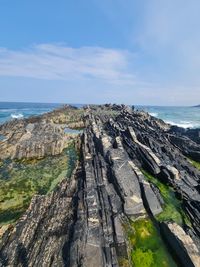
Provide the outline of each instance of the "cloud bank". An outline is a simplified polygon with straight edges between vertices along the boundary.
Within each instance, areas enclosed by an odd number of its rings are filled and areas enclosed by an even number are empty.
[[[137,67],[138,62],[140,59],[139,55],[126,50],[115,49],[111,49],[100,47],[85,47],[75,48],[60,44],[38,44],[23,50],[11,50],[4,48],[0,48],[0,73],[1,79],[0,88],[7,87],[10,92],[9,95],[14,96],[17,100],[20,90],[23,98],[27,89],[35,91],[35,95],[29,94],[33,100],[36,95],[45,102],[48,92],[52,94],[53,101],[61,102],[65,99],[70,99],[71,102],[97,103],[110,102],[125,103],[130,104],[134,103],[143,104],[155,104],[159,105],[164,103],[174,105],[180,104],[195,103],[200,93],[199,87],[191,87],[188,91],[188,87],[183,85],[171,85],[150,80],[147,79],[148,73]],[[8,79],[5,86],[4,79],[6,76]],[[2,96],[7,97],[5,90]]]
[[[125,50],[110,49],[99,47],[88,47],[74,48],[58,44],[42,44],[36,45],[28,49],[20,51],[16,51],[0,48],[0,76],[27,77],[39,79],[56,80],[73,80],[77,79],[96,80],[100,80],[114,84],[135,84],[136,80],[136,75],[131,72],[131,61],[135,58],[133,54]]]

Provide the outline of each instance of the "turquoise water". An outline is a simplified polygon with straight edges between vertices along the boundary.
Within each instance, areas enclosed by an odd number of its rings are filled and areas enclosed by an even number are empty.
[[[164,120],[164,121],[169,123],[175,125],[186,128],[200,128],[200,108],[196,107],[175,107],[143,106],[136,106],[136,109],[144,110],[150,113],[151,115]],[[63,105],[64,104],[59,104],[37,103],[18,103],[4,102],[0,102],[0,124],[12,119],[25,117],[26,118],[34,115],[38,115],[43,113],[48,112]],[[77,107],[84,106],[81,104],[73,104]]]
[[[72,129],[66,127],[64,130],[64,133],[69,134],[79,134],[83,131],[80,130]]]
[[[0,124],[12,119],[19,119],[25,117],[27,117],[26,118],[34,115],[38,115],[43,113],[48,112],[55,108],[59,107],[62,104],[53,104],[33,103],[24,103],[4,102],[0,102]]]
[[[3,141],[5,138],[5,136],[0,134],[0,141]]]
[[[144,110],[150,113],[151,115],[161,119],[168,123],[179,126],[179,127],[188,128],[200,128],[200,107],[169,107],[149,106],[136,106],[135,108],[137,109]]]

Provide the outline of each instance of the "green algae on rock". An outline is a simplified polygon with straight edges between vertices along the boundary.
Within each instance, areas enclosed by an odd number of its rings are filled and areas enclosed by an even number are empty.
[[[189,159],[189,162],[195,167],[200,170],[200,162],[192,160],[193,159]]]
[[[136,221],[131,221],[125,225],[125,229],[131,251],[131,260],[134,267],[176,267],[176,264],[170,255],[159,233],[155,227],[150,219],[141,219]]]
[[[164,201],[163,212],[162,212],[155,217],[160,221],[167,221],[171,220],[175,222],[180,225],[182,225],[186,222],[190,226],[190,222],[184,211],[182,207],[182,201],[176,198],[175,192],[172,187],[166,185],[161,182],[156,178],[144,170],[142,170],[143,173],[147,180],[156,186],[157,186],[159,190]]]
[[[130,264],[128,259],[121,257],[118,258],[118,263],[120,267],[130,267]]]
[[[43,159],[39,160],[25,160],[19,161],[7,160],[3,161],[0,167],[0,224],[9,223],[14,221],[19,218],[22,213],[26,210],[32,198],[35,194],[39,194],[43,195],[48,193],[52,191],[57,185],[61,181],[65,178],[69,178],[71,175],[76,163],[77,157],[77,153],[74,145],[72,142],[60,155],[54,156],[49,156]]]

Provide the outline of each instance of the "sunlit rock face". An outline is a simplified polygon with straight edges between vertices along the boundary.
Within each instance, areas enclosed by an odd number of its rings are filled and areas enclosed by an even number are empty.
[[[140,266],[141,261],[145,261],[148,266],[188,266],[199,266],[200,246],[200,198],[199,189],[200,171],[192,165],[186,156],[191,157],[194,161],[200,150],[200,143],[192,138],[187,130],[176,129],[144,112],[139,112],[122,105],[87,106],[82,110],[83,116],[80,125],[84,125],[85,129],[80,135],[80,157],[75,170],[70,179],[62,181],[53,193],[47,196],[38,196],[34,197],[29,208],[13,229],[8,230],[3,236],[0,257],[2,266],[71,266],[75,267],[112,266]],[[54,113],[54,119],[50,118],[39,122],[30,122],[24,125],[22,120],[18,126],[13,126],[19,148],[15,148],[11,154],[18,158],[39,156],[59,153],[65,145],[65,132],[61,121],[67,123],[62,115],[59,120]],[[33,147],[33,152],[23,147]],[[145,252],[143,239],[147,240]],[[6,135],[5,126],[1,133]],[[170,220],[169,212],[173,213]]]
[[[84,127],[82,117],[81,119],[82,110],[78,110],[70,106],[65,106],[65,107],[40,116],[27,119],[16,120],[6,123],[0,127],[0,133],[3,138],[0,139],[0,151],[1,149],[0,159],[10,158],[15,159],[31,159],[35,158],[39,159],[51,155],[59,155],[67,146],[69,142],[73,139],[72,132],[66,132],[65,129],[70,129],[67,127],[76,128],[80,128]]]

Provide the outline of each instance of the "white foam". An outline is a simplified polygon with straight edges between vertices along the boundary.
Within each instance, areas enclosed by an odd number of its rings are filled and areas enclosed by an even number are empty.
[[[200,125],[189,121],[180,121],[180,123],[178,123],[171,121],[166,121],[166,123],[168,123],[172,125],[175,125],[179,127],[186,128],[196,128],[200,127]]]
[[[23,114],[19,113],[20,114],[11,114],[11,117],[14,119],[19,119],[24,117]]]
[[[150,112],[149,113],[150,115],[156,117],[158,117],[158,113]]]

